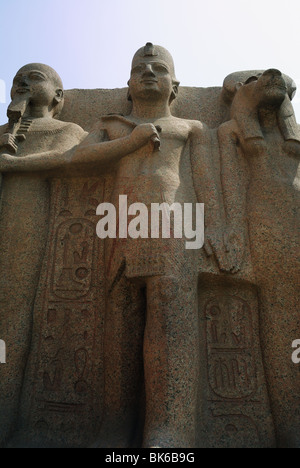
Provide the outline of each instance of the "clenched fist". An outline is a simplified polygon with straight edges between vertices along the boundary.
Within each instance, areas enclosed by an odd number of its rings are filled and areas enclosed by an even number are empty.
[[[0,148],[3,147],[10,149],[16,153],[18,149],[17,143],[17,139],[12,134],[6,133],[0,137]]]
[[[156,149],[157,151],[160,147],[160,141],[159,134],[160,128],[156,127],[152,124],[148,123],[146,124],[142,124],[137,126],[133,131],[131,135],[131,137],[134,141],[137,146],[141,147],[145,145],[150,141],[153,143],[155,151]]]

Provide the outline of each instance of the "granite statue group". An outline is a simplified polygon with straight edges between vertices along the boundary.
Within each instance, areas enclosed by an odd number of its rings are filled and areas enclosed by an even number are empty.
[[[291,345],[300,333],[299,295],[300,173],[300,132],[291,103],[295,89],[292,80],[277,70],[236,73],[227,78],[208,114],[224,109],[217,125],[213,126],[194,118],[182,118],[189,113],[189,91],[186,87],[186,103],[172,113],[180,91],[171,54],[165,48],[148,43],[134,54],[127,94],[131,112],[125,116],[116,111],[118,104],[94,119],[94,128],[83,128],[76,123],[64,121],[64,93],[61,79],[53,69],[43,64],[28,64],[17,72],[13,83],[7,123],[0,128],[1,211],[0,222],[0,335],[7,345],[7,364],[0,366],[0,447],[131,447],[188,448],[208,446],[300,447],[300,373],[291,360]],[[97,204],[110,201],[119,210],[120,195],[126,195],[129,203],[205,204],[205,246],[199,251],[185,249],[186,238],[128,239],[120,234],[116,239],[99,240],[96,236]],[[66,94],[65,108],[72,105]]]

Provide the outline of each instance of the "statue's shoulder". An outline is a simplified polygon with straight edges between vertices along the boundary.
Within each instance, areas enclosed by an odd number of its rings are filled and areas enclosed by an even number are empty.
[[[118,127],[126,127],[135,128],[136,124],[127,117],[122,114],[109,114],[101,117],[100,122],[99,120],[98,125],[102,127],[100,128]]]
[[[136,125],[136,124],[127,118],[120,114],[109,114],[101,117],[99,121],[96,123],[92,129],[91,134],[96,135],[97,139],[102,141],[120,138],[127,135],[132,132]]]
[[[72,122],[66,122],[58,121],[66,128],[68,127],[70,130],[78,132],[84,132],[83,128],[79,126],[79,125]]]
[[[86,135],[87,133],[83,128],[76,124],[72,122],[66,122],[58,120],[56,120],[55,123],[55,125],[63,131],[71,133],[77,135]]]
[[[166,122],[169,126],[172,126],[177,129],[184,129],[190,133],[190,134],[194,132],[200,132],[204,130],[206,126],[201,122],[199,121],[186,119],[178,117],[172,115],[172,116],[162,118],[161,121],[162,123]],[[160,123],[160,120],[157,122]]]
[[[72,122],[67,122],[55,119],[51,119],[51,121],[47,121],[47,125],[42,121],[37,121],[32,124],[30,131],[34,133],[43,133],[51,135],[57,135],[57,138],[63,139],[65,141],[70,141],[76,144],[81,142],[88,134],[83,128],[76,124]]]
[[[234,133],[238,134],[239,132],[239,130],[237,122],[235,119],[231,119],[233,120],[229,120],[221,124],[218,128],[218,134],[221,135],[230,133]]]
[[[198,130],[204,130],[208,128],[206,124],[198,120],[188,120],[189,123],[193,129]]]
[[[200,121],[194,120],[186,120],[186,121],[190,128],[190,132],[191,136],[202,136],[209,132],[210,130],[208,126],[204,123]]]
[[[2,135],[8,131],[8,124],[3,124],[5,125],[1,125],[0,128],[0,135]]]
[[[71,132],[72,136],[76,137],[79,141],[81,141],[87,137],[88,133],[83,128],[78,125],[74,123],[68,123],[69,127],[69,131]]]

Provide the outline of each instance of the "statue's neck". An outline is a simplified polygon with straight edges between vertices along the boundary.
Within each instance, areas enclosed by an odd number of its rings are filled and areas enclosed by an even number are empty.
[[[23,117],[31,120],[43,118],[44,119],[50,118],[49,119],[53,118],[53,110],[48,108],[48,107],[29,104]]]
[[[260,124],[263,129],[271,129],[275,127],[277,127],[278,123],[277,116],[277,108],[271,107],[264,107],[266,108],[261,108],[259,111],[259,118]]]
[[[142,121],[148,122],[151,120],[157,120],[161,118],[170,117],[171,113],[170,107],[168,102],[164,102],[154,101],[148,100],[150,101],[134,101],[132,111],[130,115],[132,119],[139,121],[144,122]]]

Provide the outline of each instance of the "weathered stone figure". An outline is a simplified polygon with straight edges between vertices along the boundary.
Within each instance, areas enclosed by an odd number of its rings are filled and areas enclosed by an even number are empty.
[[[161,240],[157,239],[119,239],[107,245],[106,264],[109,296],[106,320],[105,355],[105,410],[102,431],[99,441],[100,446],[128,446],[133,435],[129,428],[133,428],[138,416],[138,403],[136,395],[141,393],[140,384],[143,370],[141,358],[143,354],[146,401],[146,417],[144,429],[144,447],[193,447],[195,443],[195,410],[197,402],[198,358],[197,272],[195,254],[185,250],[184,239]],[[126,118],[116,116],[102,119],[91,138],[91,144],[105,132],[111,141],[131,134],[136,125],[151,123],[159,129],[160,149],[151,141],[120,160],[111,202],[117,207],[120,194],[128,196],[128,204],[140,202],[150,207],[151,203],[184,203],[209,202],[210,208],[207,212],[207,238],[216,246],[211,233],[217,230],[220,217],[218,198],[210,156],[210,132],[199,122],[180,119],[171,116],[170,105],[177,95],[178,83],[176,79],[172,57],[164,48],[148,44],[134,55],[129,86],[129,98],[133,104],[132,113]],[[85,151],[89,155],[88,139]]]
[[[0,446],[69,446],[130,447],[142,444],[146,447],[247,446],[274,446],[274,433],[260,352],[257,297],[249,251],[249,236],[253,267],[260,295],[260,337],[279,446],[299,447],[299,370],[291,361],[292,343],[299,334],[299,245],[300,136],[290,99],[293,86],[288,91],[280,71],[270,70],[239,83],[231,108],[231,119],[217,130],[209,130],[202,122],[173,117],[170,106],[179,91],[172,58],[164,48],[149,43],[134,55],[128,93],[133,109],[127,117],[115,114],[102,117],[89,135],[76,125],[56,120],[64,104],[61,80],[51,68],[38,64],[26,66],[16,74],[8,113],[9,123],[1,128],[0,172],[3,176],[0,221],[0,335],[7,352],[7,365],[0,365]],[[212,259],[207,261],[201,251],[186,249],[186,238],[177,239],[172,225],[171,239],[147,238],[142,218],[146,204],[150,221],[151,204],[205,203],[206,253]],[[71,91],[66,120],[88,121],[87,128],[102,114],[126,108],[126,90],[111,91],[107,94],[90,91]],[[222,90],[183,90],[173,109],[176,115],[200,119],[219,105],[215,117],[206,121],[217,128],[229,109]],[[97,205],[109,201],[117,210],[117,238],[103,241],[96,237]],[[227,226],[224,221],[218,154],[220,148]],[[131,216],[135,216],[135,234],[140,228],[140,238],[126,238]],[[126,212],[133,203],[141,203],[139,212]],[[194,96],[194,110],[182,111]],[[194,113],[199,102],[203,103],[203,114]],[[82,99],[74,107],[74,96]],[[235,78],[229,77],[231,91]]]
[[[299,302],[299,283],[300,261],[299,251],[300,219],[300,173],[299,168],[300,146],[300,133],[287,92],[286,84],[280,72],[272,69],[259,76],[250,78],[244,85],[240,84],[233,102],[231,112],[232,120],[219,128],[219,139],[221,151],[224,195],[228,221],[233,231],[240,231],[242,226],[248,225],[250,238],[252,260],[260,295],[261,308],[260,323],[262,345],[272,410],[277,433],[279,447],[300,447],[300,373],[291,361],[291,344],[298,335],[300,327]],[[242,169],[245,159],[248,165],[249,181],[244,175]]]
[[[32,311],[46,242],[50,199],[46,174],[34,174],[29,170],[27,174],[20,173],[15,163],[19,158],[24,159],[33,154],[45,160],[66,151],[79,143],[85,135],[84,131],[77,125],[56,120],[63,106],[63,86],[60,78],[52,68],[41,64],[29,64],[17,72],[11,92],[12,102],[8,109],[9,123],[0,128],[0,170],[3,174],[2,184],[0,224],[0,336],[5,340],[7,348],[7,365],[0,367],[0,445],[11,435],[16,419],[20,393],[31,337]]]
[[[193,447],[195,443],[198,372],[197,254],[185,250],[185,239],[132,239],[107,240],[106,267],[108,298],[108,308],[106,316],[105,357],[105,410],[99,446],[130,446],[139,414],[139,397],[142,393],[143,355],[146,393],[146,416],[144,438],[144,446],[177,447]],[[126,118],[115,116],[103,118],[94,131],[79,147],[64,154],[53,154],[50,159],[41,154],[20,158],[5,155],[2,164],[9,171],[37,171],[67,167],[76,174],[76,168],[88,167],[100,171],[117,163],[117,175],[111,199],[117,208],[120,195],[127,195],[129,203],[140,202],[150,207],[151,203],[207,203],[206,222],[207,251],[210,255],[215,251],[221,268],[227,269],[222,240],[218,239],[222,234],[220,206],[210,154],[211,135],[207,128],[199,122],[179,119],[171,116],[170,105],[177,94],[178,87],[172,57],[164,48],[148,44],[137,52],[133,60],[131,78],[129,82],[129,98],[133,103],[132,114]]]

